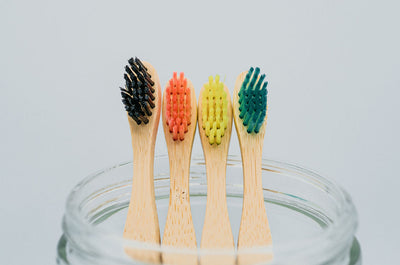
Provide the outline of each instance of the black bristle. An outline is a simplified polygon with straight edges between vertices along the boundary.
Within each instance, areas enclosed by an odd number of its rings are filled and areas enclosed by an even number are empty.
[[[145,77],[141,74],[142,73],[138,71],[138,72],[135,71],[136,74],[139,80],[144,84],[146,83],[146,80]]]
[[[150,93],[154,93],[155,91],[155,89],[151,86],[147,85],[148,90],[149,88]]]
[[[130,113],[129,114],[135,121],[139,126],[141,124],[141,120],[140,120],[134,115]]]
[[[145,94],[149,96],[148,97],[152,100],[156,99],[155,98],[153,94],[151,92],[149,88],[150,87],[146,87],[144,91]]]
[[[142,121],[145,123],[143,124],[147,124],[149,121],[146,116],[142,116]]]
[[[130,76],[129,77],[131,80],[134,79],[135,75],[131,68],[130,67],[126,65],[125,68],[126,73]]]
[[[140,77],[142,76],[141,72],[139,68],[136,64],[130,64],[130,66],[137,76]]]
[[[151,108],[154,108],[155,106],[154,102],[152,100],[148,94],[145,94],[144,98],[147,103],[149,104]]]
[[[148,116],[151,116],[152,113],[149,107],[149,105],[146,101],[142,101],[144,108],[145,111]]]
[[[120,86],[120,91],[124,93],[129,95],[130,93],[129,89],[127,90],[121,87]]]
[[[124,78],[126,82],[131,82],[131,81],[126,73],[124,73]]]
[[[154,83],[153,81],[153,85],[146,79],[148,78],[144,78],[143,80],[145,85],[149,87],[151,87],[155,84]]]
[[[129,65],[125,65],[125,71],[124,75],[125,83],[125,88],[120,87],[122,101],[129,116],[139,125],[143,123],[146,124],[149,122],[148,116],[149,118],[152,114],[151,108],[152,110],[155,106],[154,101],[155,97],[154,94],[155,90],[153,87],[155,83],[151,78],[151,75],[147,72],[147,68],[143,64],[136,56],[135,59],[131,58],[128,61]]]
[[[149,78],[151,77],[147,76],[145,77],[149,84],[152,86],[154,85],[154,82]]]
[[[149,93],[147,95],[149,96],[151,101],[153,101],[155,98],[153,94]],[[154,108],[154,106],[151,107]],[[154,103],[153,102],[153,104],[154,104]]]
[[[140,58],[135,57],[135,61],[139,66],[141,68],[145,70],[146,72],[147,70],[147,69],[139,59]]]

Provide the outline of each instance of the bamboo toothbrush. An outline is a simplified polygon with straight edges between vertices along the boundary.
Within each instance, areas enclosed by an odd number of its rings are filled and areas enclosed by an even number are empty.
[[[154,161],[154,150],[161,109],[161,92],[159,78],[154,68],[148,62],[142,62],[137,58],[131,58],[125,69],[124,77],[126,82],[125,88],[121,88],[122,101],[128,114],[128,119],[132,138],[133,158],[133,175],[132,190],[124,232],[123,234],[124,238],[155,244],[160,244],[160,233],[155,198],[153,169]],[[130,248],[126,248],[126,253],[135,259],[146,262],[153,263],[160,263],[160,253],[153,251],[141,251]]]
[[[234,249],[234,241],[231,229],[228,213],[226,197],[226,165],[232,126],[232,109],[229,91],[227,87],[220,81],[220,77],[216,74],[215,81],[211,75],[209,81],[202,88],[200,94],[198,108],[198,126],[206,163],[207,181],[207,201],[206,212],[202,234],[201,247],[208,250],[223,250],[232,251],[232,254],[222,255],[206,255],[200,258],[201,264],[213,264],[217,265],[228,264],[235,264]]]
[[[264,202],[262,183],[261,166],[263,141],[265,133],[267,114],[267,86],[268,82],[263,82],[265,78],[265,74],[259,76],[260,68],[250,68],[249,72],[244,72],[239,75],[236,81],[233,96],[233,108],[235,125],[240,144],[243,167],[243,183],[244,183],[242,216],[238,240],[238,251],[243,250],[247,248],[272,246],[272,240]],[[251,264],[269,261],[272,259],[272,253],[267,254],[242,254],[238,256],[238,265]]]
[[[170,169],[170,196],[168,213],[162,242],[162,246],[194,249],[197,247],[191,212],[189,196],[189,173],[191,154],[197,119],[197,109],[195,92],[191,81],[185,78],[182,72],[178,77],[176,71],[171,79],[168,83],[164,92],[162,105],[163,112],[162,119],[165,137],[167,143]],[[169,251],[162,254],[163,263],[172,265],[173,264],[197,264],[197,256],[193,254],[182,255]]]

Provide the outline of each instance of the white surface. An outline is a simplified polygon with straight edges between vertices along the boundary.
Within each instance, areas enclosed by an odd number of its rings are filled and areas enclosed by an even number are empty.
[[[362,246],[364,264],[397,264],[399,241],[399,208],[398,189],[400,178],[398,171],[400,122],[399,114],[400,52],[398,1],[277,1],[233,4],[229,3],[162,3],[101,1],[22,1],[0,0],[0,7],[0,212],[0,264],[55,264],[56,243],[61,233],[61,221],[67,194],[81,178],[96,170],[131,158],[129,129],[117,87],[123,84],[123,67],[130,56],[137,56],[152,63],[158,71],[163,86],[174,71],[183,71],[194,83],[197,93],[210,74],[221,73],[232,92],[236,76],[250,66],[260,66],[269,81],[269,114],[264,153],[266,157],[298,163],[336,180],[351,193],[359,212],[360,225],[357,234]],[[160,130],[157,153],[165,151],[164,137]],[[233,137],[231,152],[239,152],[237,139]],[[200,142],[197,136],[195,147],[200,151]]]

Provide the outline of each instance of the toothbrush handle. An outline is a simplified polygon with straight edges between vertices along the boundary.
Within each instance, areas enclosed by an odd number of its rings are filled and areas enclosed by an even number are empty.
[[[227,158],[219,152],[205,152],[206,160],[207,182],[207,203],[204,223],[201,244],[201,248],[208,249],[217,249],[232,250],[231,254],[227,253],[226,255],[206,255],[201,257],[201,264],[235,264],[236,260],[234,253],[234,241],[229,218],[226,197],[226,164]]]
[[[243,174],[244,191],[243,194],[243,205],[241,222],[238,240],[238,249],[241,249],[255,247],[265,247],[272,246],[271,234],[267,217],[264,201],[263,193],[261,167],[262,169],[262,144],[249,144],[242,148]],[[239,254],[238,259],[238,264],[252,264],[272,260],[272,253],[256,255],[252,254]]]
[[[157,211],[155,202],[154,181],[153,171],[154,161],[154,144],[150,145],[140,137],[136,135],[132,137],[133,153],[133,175],[132,190],[128,212],[123,235],[126,238],[149,243],[160,244],[160,235]],[[151,262],[158,264],[160,263],[160,253],[153,251],[141,251],[130,248],[125,248],[126,253],[135,259],[142,261]]]
[[[189,202],[189,190],[190,156],[192,155],[182,148],[177,148],[174,150],[169,154],[170,160],[170,194],[176,196],[170,196],[170,200],[176,199],[174,200],[176,201]]]
[[[186,146],[178,144],[169,150],[170,164],[170,201],[163,239],[162,246],[189,248],[195,249],[197,247],[194,227],[191,213],[189,191],[189,172],[190,166],[191,148],[183,148]],[[167,264],[182,265],[190,264],[197,265],[197,255],[192,253],[188,254],[170,253],[164,252],[162,256],[163,263]]]
[[[262,147],[255,145],[250,145],[242,149],[243,173],[243,180],[244,190],[243,194],[244,198],[244,201],[248,202],[252,202],[253,199],[257,198],[257,200],[263,200],[263,196],[262,177]],[[265,207],[263,211],[265,213]]]

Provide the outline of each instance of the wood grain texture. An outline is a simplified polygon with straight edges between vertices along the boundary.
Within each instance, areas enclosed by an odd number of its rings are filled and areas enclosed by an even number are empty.
[[[202,95],[205,89],[203,85],[199,96],[198,113],[198,127],[206,163],[207,181],[207,201],[205,219],[202,233],[201,246],[203,249],[220,251],[222,250],[227,251],[227,255],[203,255],[200,259],[200,264],[215,265],[231,265],[236,263],[236,259],[234,251],[234,241],[229,218],[226,197],[226,164],[230,141],[232,126],[232,107],[230,95],[228,88],[224,84],[224,89],[227,94],[227,98],[228,102],[227,109],[228,122],[227,127],[219,145],[215,143],[211,145],[203,127],[202,114],[203,112]]]
[[[183,141],[178,140],[174,141],[168,127],[165,114],[166,98],[166,94],[164,90],[162,107],[163,113],[162,118],[164,133],[168,149],[169,162],[170,168],[170,197],[167,217],[162,244],[164,246],[195,250],[197,248],[195,232],[191,212],[189,192],[189,174],[191,155],[197,120],[197,105],[195,92],[191,82],[188,78],[188,87],[191,91],[191,124],[188,126],[188,130]],[[171,251],[167,251],[162,253],[162,259],[164,264],[177,265],[190,265],[198,263],[197,255],[191,254],[187,255],[175,253]]]
[[[151,76],[154,83],[155,95],[155,106],[149,119],[149,123],[145,125],[137,125],[135,121],[128,115],[128,119],[132,138],[133,158],[133,176],[132,191],[123,236],[125,238],[148,243],[160,244],[160,235],[157,211],[155,202],[154,179],[153,171],[154,165],[154,151],[161,110],[161,91],[159,78],[157,73],[151,64],[143,62]],[[161,256],[159,252],[153,251],[143,251],[130,248],[126,248],[125,252],[134,259],[144,262],[159,264],[161,261]]]
[[[243,121],[239,118],[240,110],[239,112],[238,93],[245,77],[248,71],[240,73],[236,81],[233,96],[233,109],[235,125],[241,149],[241,154],[243,165],[243,181],[244,185],[243,198],[243,205],[241,221],[238,240],[238,250],[254,247],[272,246],[272,240],[264,202],[261,171],[262,165],[262,155],[263,143],[266,126],[267,114],[258,134],[253,133],[249,134],[243,124]],[[255,255],[253,254],[239,254],[238,259],[238,264],[241,265],[264,263],[270,261],[273,257],[271,252],[266,254]]]

